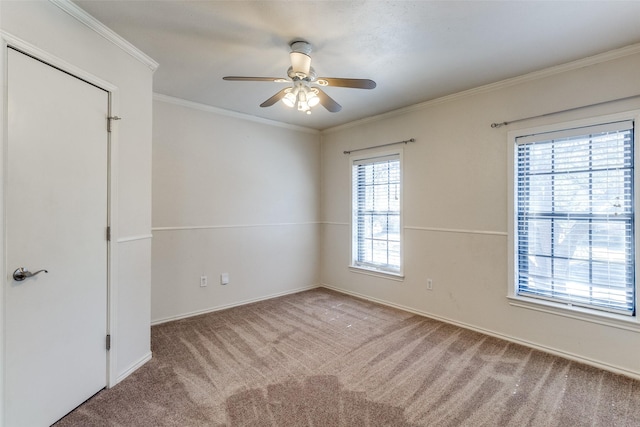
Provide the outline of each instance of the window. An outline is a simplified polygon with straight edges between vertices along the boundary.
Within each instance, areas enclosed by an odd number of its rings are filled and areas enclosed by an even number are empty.
[[[634,168],[634,121],[616,122],[516,137],[515,156],[514,232],[515,244],[515,293],[519,296],[550,300],[555,302],[635,316],[635,253]]]
[[[401,275],[401,162],[399,154],[385,156],[353,160],[352,167],[352,208],[353,212],[352,223],[353,236],[352,241],[352,266],[380,272]]]

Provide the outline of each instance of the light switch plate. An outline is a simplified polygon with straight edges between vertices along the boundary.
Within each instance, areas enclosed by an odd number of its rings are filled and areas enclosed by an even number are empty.
[[[222,273],[220,277],[220,281],[221,285],[225,285],[229,284],[229,274],[227,273]]]

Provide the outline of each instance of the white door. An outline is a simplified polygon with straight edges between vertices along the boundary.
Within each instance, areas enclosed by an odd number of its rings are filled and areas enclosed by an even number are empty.
[[[107,370],[105,339],[107,328],[107,195],[108,137],[106,126],[109,99],[107,92],[17,51],[8,48],[8,132],[6,194],[6,263],[7,275],[5,287],[5,426],[48,426],[106,386]],[[32,273],[42,269],[48,270],[20,281],[13,279],[13,271],[22,267]]]

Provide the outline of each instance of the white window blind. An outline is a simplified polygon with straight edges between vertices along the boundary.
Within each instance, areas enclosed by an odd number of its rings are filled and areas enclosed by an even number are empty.
[[[635,315],[634,178],[634,133],[632,120],[517,138],[516,223],[516,286],[518,295],[547,299],[559,302],[630,315]]]
[[[400,206],[401,188],[400,159],[398,155],[364,159],[354,161],[352,168],[353,222],[352,266],[361,267],[384,272],[399,273],[401,269],[401,223]]]

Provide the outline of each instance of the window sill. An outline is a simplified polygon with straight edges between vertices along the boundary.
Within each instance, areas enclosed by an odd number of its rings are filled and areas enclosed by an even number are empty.
[[[558,303],[519,296],[508,296],[508,301],[511,306],[533,310],[588,322],[636,332],[640,334],[640,324],[637,316],[627,316],[608,312],[593,310],[587,308]]]
[[[404,275],[396,273],[386,272],[370,269],[365,268],[360,266],[356,266],[350,265],[349,270],[354,273],[363,274],[367,275],[401,282],[404,281]]]

